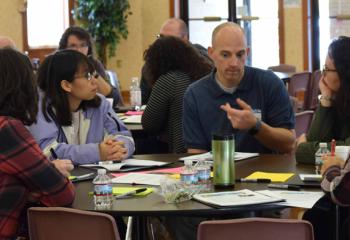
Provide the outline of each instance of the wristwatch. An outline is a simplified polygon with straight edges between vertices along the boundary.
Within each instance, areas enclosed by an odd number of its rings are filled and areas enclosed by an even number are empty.
[[[257,119],[257,121],[255,125],[256,126],[254,126],[250,129],[248,131],[249,134],[253,136],[257,134],[260,130],[262,125],[262,123],[260,119]]]

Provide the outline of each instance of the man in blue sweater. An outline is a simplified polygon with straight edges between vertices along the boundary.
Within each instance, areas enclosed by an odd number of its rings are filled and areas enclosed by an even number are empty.
[[[185,94],[183,120],[185,143],[189,153],[201,153],[211,150],[211,140],[212,134],[227,133],[235,135],[236,151],[266,153],[288,153],[293,150],[295,141],[294,121],[294,115],[287,91],[282,81],[271,72],[247,66],[245,64],[249,49],[246,44],[246,40],[243,29],[235,23],[228,22],[219,25],[214,30],[212,36],[212,47],[208,47],[208,52],[215,65],[216,69],[210,74],[190,85]]]

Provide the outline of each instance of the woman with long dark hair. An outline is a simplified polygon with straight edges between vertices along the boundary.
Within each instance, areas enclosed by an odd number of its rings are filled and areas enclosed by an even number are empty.
[[[70,160],[56,160],[51,162],[47,159],[34,139],[24,125],[31,124],[36,121],[36,117],[38,109],[37,104],[37,93],[31,63],[27,57],[13,49],[6,48],[0,50],[0,87],[1,91],[0,98],[0,211],[0,239],[14,239],[18,234],[18,228],[27,221],[24,217],[26,210],[26,205],[30,202],[40,202],[46,206],[66,206],[71,204],[74,199],[74,188],[71,182],[67,178],[69,171],[74,168]]]
[[[320,102],[310,129],[306,136],[301,136],[298,140],[298,147],[296,153],[296,161],[306,163],[314,163],[315,159],[314,155],[319,142],[327,142],[329,147],[332,139],[336,140],[337,145],[350,145],[350,37],[340,37],[332,41],[329,47],[319,86],[321,94]],[[350,221],[349,217],[350,195],[350,165],[349,158],[346,162],[334,156],[324,156],[321,171],[323,178],[321,186],[327,195],[322,198],[309,210],[305,212],[303,218],[309,221],[313,224],[315,240],[335,239],[336,234],[342,240],[349,239],[350,233],[349,227]]]
[[[56,153],[58,157],[70,158],[74,164],[94,163],[99,161],[112,160],[121,160],[130,156],[134,151],[134,144],[131,134],[125,126],[119,119],[104,96],[97,93],[97,74],[93,66],[85,54],[72,50],[63,50],[47,57],[39,69],[38,76],[38,82],[40,90],[40,99],[38,119],[37,123],[30,126],[30,130],[43,150],[45,154],[50,155],[53,149]]]
[[[186,152],[183,139],[182,130],[182,121],[183,97],[186,90],[189,85],[207,74],[211,71],[212,67],[204,57],[199,54],[197,50],[193,48],[190,44],[185,42],[178,38],[170,36],[158,38],[145,53],[144,57],[145,61],[145,68],[144,76],[149,82],[152,87],[152,92],[146,108],[142,117],[142,125],[144,130],[153,134],[158,134],[160,139],[168,143],[168,152]]]
[[[314,155],[318,148],[320,142],[327,142],[329,150],[332,139],[336,140],[337,145],[346,145],[350,146],[350,60],[350,37],[339,37],[330,44],[324,67],[323,66],[322,76],[319,83],[319,88],[321,93],[320,98],[320,102],[308,133],[299,137],[297,144],[296,157],[296,161],[304,163],[315,163],[315,159]]]

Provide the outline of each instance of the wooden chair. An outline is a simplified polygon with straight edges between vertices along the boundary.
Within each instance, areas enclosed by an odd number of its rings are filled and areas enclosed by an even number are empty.
[[[202,222],[199,226],[197,236],[197,240],[216,240],[214,239],[227,240],[235,239],[244,240],[314,240],[312,225],[308,221],[292,219],[282,219],[260,218],[244,218],[242,219],[227,220],[207,221]]]
[[[300,110],[304,110],[306,106],[308,93],[310,81],[311,79],[311,73],[309,72],[303,72],[299,73],[293,74],[290,80],[288,85],[288,89],[289,95],[297,98],[298,100],[298,109]]]
[[[292,65],[284,64],[279,64],[281,65],[273,66],[268,67],[268,70],[271,70],[277,72],[285,72],[292,73],[296,72],[296,67]]]
[[[54,207],[33,207],[28,210],[28,215],[29,235],[31,240],[74,240],[78,239],[91,240],[99,239],[108,240],[120,240],[118,230],[114,218],[108,214],[79,210],[70,208]]]

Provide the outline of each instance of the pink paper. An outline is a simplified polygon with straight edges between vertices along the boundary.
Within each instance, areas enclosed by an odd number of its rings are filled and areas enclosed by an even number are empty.
[[[142,115],[143,113],[143,111],[128,111],[124,114],[126,115],[130,115],[128,116],[135,115]]]
[[[178,167],[176,168],[169,168],[153,170],[141,171],[137,171],[137,173],[162,173],[175,174],[179,174],[181,171],[183,167]],[[126,173],[128,172],[124,172],[122,173],[111,173],[111,175],[115,176],[113,177],[117,177],[125,175],[129,173],[130,172]]]

